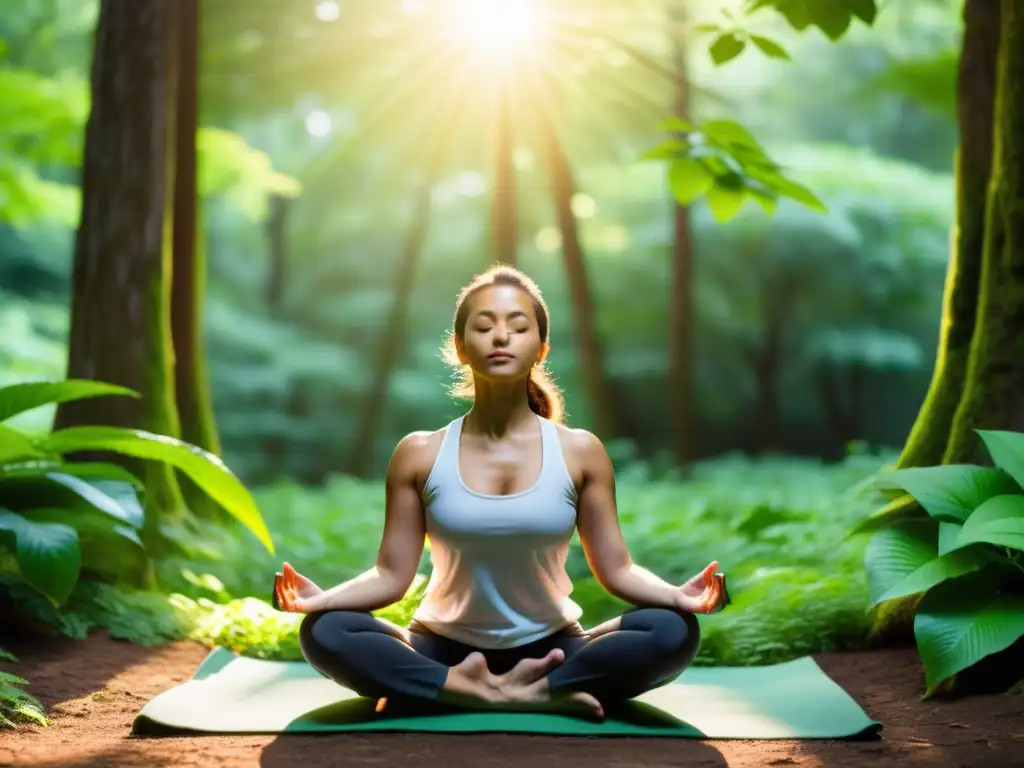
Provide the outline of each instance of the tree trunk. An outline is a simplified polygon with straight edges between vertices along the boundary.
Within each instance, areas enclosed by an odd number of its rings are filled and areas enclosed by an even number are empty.
[[[579,353],[581,378],[589,401],[595,430],[602,440],[621,436],[618,412],[615,407],[604,362],[604,351],[597,325],[597,317],[575,215],[570,207],[575,190],[571,167],[550,115],[544,114],[539,117],[559,228],[561,233],[563,256],[572,305],[574,329]]]
[[[694,298],[692,240],[688,206],[675,203],[673,207],[673,228],[674,232],[670,288],[669,345],[669,387],[673,457],[674,465],[679,469],[688,466],[696,457],[694,413]],[[688,119],[688,83],[684,48],[677,36],[673,43],[676,80],[674,114],[683,119]],[[683,20],[670,10],[670,19],[678,24]]]
[[[945,463],[977,462],[986,455],[976,429],[994,429],[1024,432],[1024,97],[1024,8],[1019,0],[1003,0],[1000,30],[992,171],[985,220],[984,250],[976,326],[971,345],[964,390],[954,418],[945,457]]]
[[[1024,191],[1021,166],[1024,125],[1024,103],[1018,97],[1024,84],[1024,15],[1018,1],[967,0],[964,9],[965,29],[958,93],[961,145],[958,166],[958,238],[947,281],[943,340],[933,385],[904,453],[924,465],[980,461],[984,453],[975,429],[990,428],[1024,431],[1024,306]],[[876,615],[870,639],[882,643],[910,637],[919,596],[882,604]],[[901,466],[914,466],[901,457]],[[917,505],[907,502],[908,512]]]
[[[91,112],[86,126],[82,186],[82,213],[75,246],[68,377],[95,379],[129,387],[141,393],[141,399],[105,398],[62,404],[56,412],[55,427],[91,424],[133,427],[171,436],[180,434],[175,400],[169,304],[170,246],[168,239],[173,183],[173,164],[177,6],[164,0],[104,0],[100,7],[92,71]],[[184,514],[184,506],[173,470],[161,463],[146,462],[144,474],[147,490],[147,532],[172,515]],[[136,470],[135,462],[123,461]]]
[[[510,266],[516,266],[518,245],[515,171],[513,162],[514,148],[514,139],[511,122],[511,108],[507,82],[503,82],[499,85],[497,111],[495,145],[495,188],[492,200],[492,228],[497,261]]]
[[[389,379],[395,366],[408,324],[409,306],[418,265],[424,250],[431,213],[431,195],[438,173],[437,161],[428,172],[418,193],[412,220],[407,235],[402,259],[395,277],[394,297],[386,328],[378,345],[367,399],[361,409],[359,422],[347,464],[347,473],[361,477],[367,474],[372,457],[378,425],[386,403]]]
[[[941,463],[945,455],[954,417],[964,386],[978,303],[984,245],[986,192],[992,167],[993,128],[1000,15],[998,2],[990,0],[967,0],[964,10],[965,30],[958,79],[958,113],[960,140],[957,162],[957,221],[946,281],[943,314],[935,369],[929,390],[898,462],[899,467],[924,466]]]
[[[213,412],[202,327],[202,301],[205,288],[205,251],[199,220],[196,135],[198,130],[198,60],[200,12],[198,0],[179,0],[177,111],[174,191],[171,320],[174,355],[175,392],[182,439],[219,456],[221,448]],[[184,474],[178,473],[180,486],[192,511],[209,514],[218,506]]]

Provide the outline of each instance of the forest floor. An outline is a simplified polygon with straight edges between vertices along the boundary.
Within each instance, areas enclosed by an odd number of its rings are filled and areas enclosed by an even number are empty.
[[[816,655],[821,667],[853,696],[871,717],[885,724],[879,739],[864,741],[703,741],[684,739],[554,737],[550,736],[427,734],[408,733],[132,738],[129,728],[136,713],[149,698],[191,677],[209,650],[193,642],[179,642],[156,648],[139,647],[98,634],[84,641],[58,640],[9,647],[23,662],[7,667],[31,681],[30,691],[44,703],[53,723],[47,728],[29,726],[13,732],[0,730],[0,765],[68,767],[103,766],[337,766],[356,767],[409,765],[453,768],[585,764],[618,768],[684,766],[790,766],[840,768],[870,766],[1024,766],[1024,695],[983,695],[948,701],[920,701],[923,674],[914,648]]]

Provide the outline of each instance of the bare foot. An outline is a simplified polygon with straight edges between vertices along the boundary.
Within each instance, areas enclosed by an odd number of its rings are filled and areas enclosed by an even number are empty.
[[[501,687],[516,689],[536,682],[542,678],[549,672],[563,662],[565,658],[564,652],[560,649],[552,649],[545,657],[537,659],[522,659],[509,671],[499,677]]]
[[[466,657],[461,663],[450,668],[439,700],[469,707],[518,711],[560,711],[585,714],[601,719],[604,713],[600,702],[589,694],[578,692],[551,696],[545,675],[564,660],[564,652],[556,649],[541,659],[524,659],[506,674],[498,676],[490,672],[483,655],[475,652]]]

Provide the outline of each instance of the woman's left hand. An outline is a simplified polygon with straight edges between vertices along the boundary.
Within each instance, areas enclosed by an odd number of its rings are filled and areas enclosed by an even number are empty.
[[[719,578],[717,572],[719,565],[717,561],[713,561],[701,571],[680,587],[678,592],[679,600],[679,606],[682,610],[693,613],[709,614],[722,610],[725,606],[727,598],[724,583],[724,576]]]

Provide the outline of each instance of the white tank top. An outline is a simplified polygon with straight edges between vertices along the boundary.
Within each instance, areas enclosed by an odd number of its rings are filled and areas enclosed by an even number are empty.
[[[412,618],[436,633],[474,647],[491,649],[521,646],[547,636],[577,621],[583,612],[570,598],[572,586],[565,569],[571,539],[576,527],[576,492],[563,455],[555,424],[538,416],[542,437],[542,468],[537,480],[529,489],[510,495],[487,495],[468,489],[459,469],[459,448],[464,416],[447,425],[437,458],[424,486],[426,529],[430,544],[432,571],[424,599]]]

